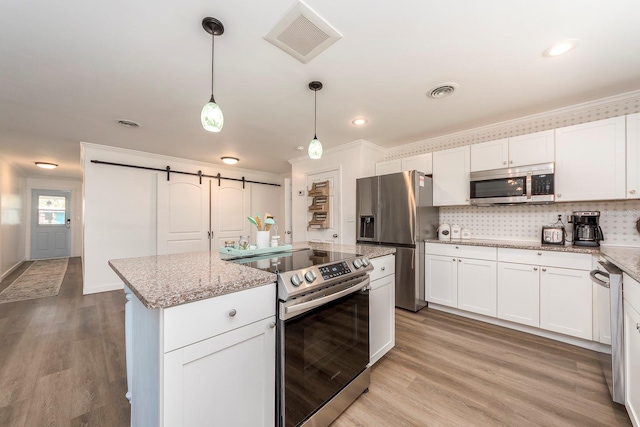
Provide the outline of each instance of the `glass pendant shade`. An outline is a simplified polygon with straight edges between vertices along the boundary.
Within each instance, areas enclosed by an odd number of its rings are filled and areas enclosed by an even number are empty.
[[[222,111],[219,106],[215,102],[213,96],[212,96],[209,102],[206,104],[204,106],[201,113],[201,122],[204,129],[211,132],[220,132],[223,127],[224,123],[224,119]]]
[[[308,154],[311,159],[321,159],[323,151],[322,145],[320,141],[318,140],[316,136],[314,136],[314,138],[309,144],[308,150]]]

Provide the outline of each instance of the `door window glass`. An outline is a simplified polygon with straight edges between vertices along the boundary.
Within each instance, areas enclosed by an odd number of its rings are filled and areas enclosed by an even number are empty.
[[[63,196],[56,196],[38,195],[38,225],[64,225],[66,221],[66,198]]]

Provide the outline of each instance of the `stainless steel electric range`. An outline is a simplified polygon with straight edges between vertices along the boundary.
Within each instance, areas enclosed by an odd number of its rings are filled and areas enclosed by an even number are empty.
[[[306,249],[266,257],[242,259],[233,261],[252,267],[270,271],[278,274],[277,376],[277,425],[286,427],[297,426],[327,426],[369,387],[370,375],[368,367],[369,358],[369,277],[367,273],[374,269],[367,258],[356,254]]]

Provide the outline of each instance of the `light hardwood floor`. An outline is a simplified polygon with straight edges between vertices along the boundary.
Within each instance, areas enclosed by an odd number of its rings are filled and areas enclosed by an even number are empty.
[[[363,395],[334,422],[333,426],[626,426],[631,425],[624,408],[611,402],[598,362],[597,353],[533,336],[427,309],[416,314],[397,309],[397,346],[373,367],[370,391]],[[126,389],[124,342],[124,294],[120,291],[82,296],[81,261],[72,257],[59,296],[0,305],[0,426],[101,426],[116,427],[129,425],[129,404],[124,396]],[[0,284],[1,291],[26,268],[25,264]]]

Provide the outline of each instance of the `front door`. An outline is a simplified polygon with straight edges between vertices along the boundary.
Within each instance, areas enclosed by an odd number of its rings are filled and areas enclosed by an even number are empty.
[[[66,191],[46,190],[39,190],[33,189],[32,193],[31,238],[31,259],[40,259],[66,257],[70,256],[70,229],[71,215],[70,208],[71,193]]]

